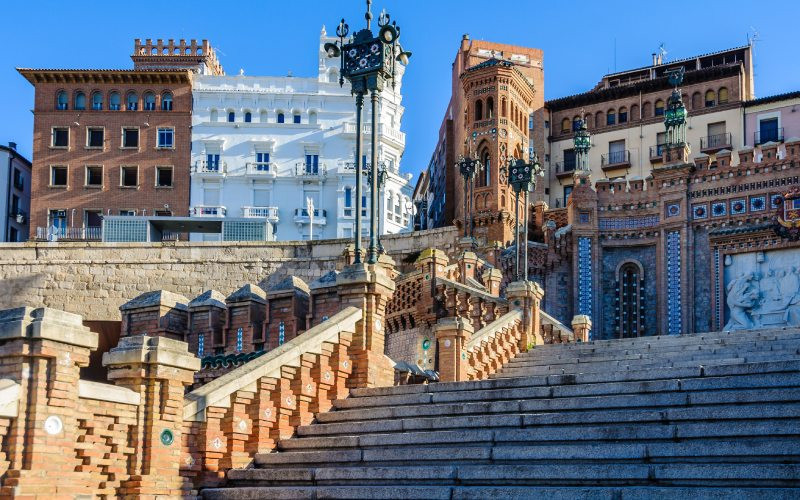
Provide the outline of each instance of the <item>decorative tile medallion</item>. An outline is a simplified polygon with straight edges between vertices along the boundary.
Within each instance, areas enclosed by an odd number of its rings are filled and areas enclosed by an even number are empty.
[[[771,195],[770,196],[770,205],[771,209],[778,209],[782,202],[782,195],[780,194],[773,194]]]
[[[243,348],[243,330],[242,328],[238,328],[236,332],[236,352],[242,352]]]
[[[708,208],[707,204],[697,204],[692,206],[692,210],[693,218],[694,220],[705,219],[708,217]]]
[[[681,333],[682,327],[681,280],[681,235],[680,231],[672,231],[667,234],[666,252],[667,256],[667,327],[669,335],[676,335]]]
[[[680,204],[678,203],[669,203],[666,207],[666,217],[674,217],[679,215],[680,213]]]
[[[735,199],[730,201],[730,209],[731,215],[740,215],[746,213],[747,207],[746,199],[742,198],[743,199]]]
[[[762,195],[763,196],[755,196],[750,198],[750,211],[753,212],[762,211],[766,209],[766,196]]]
[[[712,217],[721,217],[727,215],[727,205],[725,201],[720,202],[715,202],[711,204],[711,213]]]

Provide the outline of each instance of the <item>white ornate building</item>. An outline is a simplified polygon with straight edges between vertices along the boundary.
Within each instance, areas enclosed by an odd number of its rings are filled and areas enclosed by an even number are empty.
[[[352,237],[355,218],[355,105],[348,83],[340,88],[338,59],[327,59],[323,44],[332,40],[323,28],[320,38],[318,76],[310,78],[196,75],[193,82],[192,172],[190,200],[192,216],[265,217],[273,224],[276,240],[291,240]],[[395,87],[388,86],[381,94],[378,129],[378,157],[389,172],[380,196],[380,229],[382,234],[409,231],[412,217],[410,174],[401,174],[399,167],[405,144],[405,134],[399,130],[403,111],[400,91],[403,68],[401,66]],[[370,157],[371,108],[367,97],[363,115],[363,154],[368,162]],[[313,219],[306,209],[307,198],[313,199],[314,209]],[[369,200],[365,179],[364,200]],[[369,229],[365,217],[364,232]]]

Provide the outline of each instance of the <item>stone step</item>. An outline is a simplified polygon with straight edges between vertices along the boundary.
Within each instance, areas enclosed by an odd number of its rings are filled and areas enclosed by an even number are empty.
[[[615,486],[601,487],[579,486],[572,487],[556,486],[438,486],[368,485],[364,486],[348,485],[344,486],[271,486],[220,488],[207,489],[202,492],[202,498],[209,500],[224,500],[229,499],[246,500],[345,499],[355,500],[390,499],[463,500],[484,500],[492,498],[517,499],[545,498],[549,500],[639,500],[661,498],[690,498],[694,500],[717,500],[726,499],[749,500],[783,500],[796,499],[800,488],[766,488],[685,486],[677,487],[649,486]]]
[[[800,436],[800,418],[790,418],[767,421],[735,420],[719,420],[712,422],[648,423],[614,423],[540,427],[519,429],[513,428],[466,430],[442,430],[426,432],[366,433],[348,436],[314,437],[304,437],[282,440],[278,443],[278,450],[309,450],[321,448],[355,448],[397,446],[479,444],[549,441],[560,441],[575,442],[579,441],[674,440],[693,438],[747,437],[760,436]]]

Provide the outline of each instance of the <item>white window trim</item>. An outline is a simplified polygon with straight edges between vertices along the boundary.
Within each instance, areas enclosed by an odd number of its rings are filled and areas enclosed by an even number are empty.
[[[104,167],[101,163],[100,165],[96,164],[85,164],[84,167],[84,187],[91,188],[98,188],[102,189],[104,186]],[[101,184],[88,184],[89,175],[88,174],[90,167],[99,167],[101,170]]]
[[[67,126],[52,126],[51,129],[50,146],[49,144],[50,149],[69,150],[72,142],[71,137],[71,127]],[[55,132],[56,129],[67,129],[67,146],[54,146]]]
[[[175,170],[173,165],[156,165],[154,171],[154,187],[157,189],[173,189],[175,181]],[[168,186],[163,186],[159,185],[158,180],[158,174],[160,169],[168,169],[172,171],[172,183]]]
[[[140,127],[136,126],[124,126],[120,128],[121,133],[120,140],[120,149],[128,150],[132,151],[134,150],[139,151],[141,146],[141,140],[142,136],[141,132]],[[125,146],[125,130],[131,130],[136,128],[138,136],[138,141],[137,139],[138,145],[135,147]]]
[[[49,170],[48,187],[55,188],[69,188],[69,166],[61,164],[51,164]],[[66,169],[66,183],[62,185],[57,185],[53,184],[53,168],[62,168]]]
[[[175,149],[176,140],[175,133],[175,127],[156,127],[156,149],[165,150],[170,150]],[[163,146],[159,144],[159,136],[162,130],[172,130],[172,146]]]
[[[140,185],[140,174],[138,165],[120,165],[119,170],[119,187],[123,189],[138,189]],[[123,184],[124,177],[123,173],[125,168],[136,168],[136,185],[132,186],[126,185]]]
[[[94,150],[104,150],[105,146],[106,139],[105,128],[104,126],[85,126],[86,134],[85,149]],[[89,146],[90,136],[90,130],[102,130],[103,134],[103,146]]]

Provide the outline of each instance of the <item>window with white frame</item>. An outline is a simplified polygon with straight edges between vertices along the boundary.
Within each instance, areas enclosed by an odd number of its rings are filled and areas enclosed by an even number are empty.
[[[127,188],[134,188],[138,187],[138,166],[120,166],[120,186]]]
[[[174,147],[174,128],[168,128],[158,128],[157,147],[166,149]]]
[[[353,217],[353,189],[349,186],[344,188],[343,197],[343,217]]]

